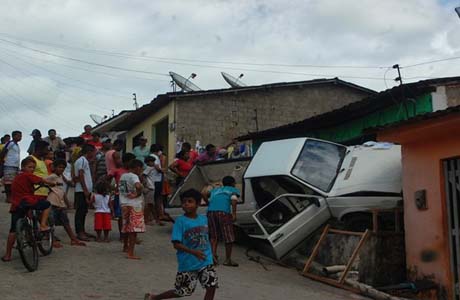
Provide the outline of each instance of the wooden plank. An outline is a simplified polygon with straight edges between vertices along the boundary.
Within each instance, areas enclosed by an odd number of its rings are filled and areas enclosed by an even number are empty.
[[[337,281],[336,280],[324,277],[309,273],[304,274],[302,275],[311,279],[325,283],[339,288],[343,289],[359,294],[360,292],[360,290],[340,283]]]
[[[353,252],[351,257],[348,262],[345,270],[339,280],[339,284],[343,284],[349,271],[351,268],[354,261],[359,253],[360,250],[367,238],[369,234],[369,230],[366,230],[363,235],[354,251]]]
[[[349,235],[361,236],[365,233],[363,232],[358,232],[342,230],[334,229],[330,228],[332,229],[329,229],[329,232],[332,233],[342,234]]]
[[[375,210],[373,210],[372,213],[373,230],[373,232],[378,232],[378,223],[379,211]]]
[[[320,246],[320,245],[326,237],[328,233],[330,227],[329,223],[324,229],[321,235],[310,256],[305,265],[303,272],[303,274],[306,274],[308,271],[313,261],[318,253]]]

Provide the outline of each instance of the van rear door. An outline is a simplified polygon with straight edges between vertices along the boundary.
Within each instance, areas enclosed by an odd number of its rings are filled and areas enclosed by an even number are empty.
[[[279,260],[306,238],[315,230],[325,223],[331,217],[325,198],[317,195],[293,194],[284,194],[275,198],[253,214],[253,217],[263,233],[263,235],[252,235],[250,237],[267,240],[273,249],[274,256]]]

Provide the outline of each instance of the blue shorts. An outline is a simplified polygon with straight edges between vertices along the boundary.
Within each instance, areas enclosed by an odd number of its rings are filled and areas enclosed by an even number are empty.
[[[119,195],[115,195],[114,198],[113,206],[114,212],[115,217],[120,218],[122,217],[121,205],[120,204]]]

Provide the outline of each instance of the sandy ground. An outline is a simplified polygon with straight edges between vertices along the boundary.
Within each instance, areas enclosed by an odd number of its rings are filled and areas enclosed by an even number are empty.
[[[63,240],[64,248],[55,249],[50,256],[40,258],[38,271],[31,273],[27,272],[22,263],[16,250],[13,254],[13,261],[8,263],[0,263],[0,300],[17,299],[45,300],[78,299],[143,299],[144,292],[152,290],[158,292],[169,289],[173,286],[176,270],[175,252],[169,241],[171,224],[163,227],[157,226],[147,227],[148,232],[140,236],[144,242],[135,249],[142,261],[127,260],[121,251],[121,243],[116,241],[118,234],[110,234],[113,240],[110,244],[90,242],[87,247],[71,247],[69,240],[61,227],[56,228],[57,235]],[[271,299],[366,299],[351,293],[312,281],[299,275],[297,271],[272,264],[267,264],[268,272],[260,265],[247,259],[244,246],[236,246],[234,259],[240,263],[240,267],[232,268],[221,266],[217,269],[221,288],[217,290],[216,299],[250,299],[254,300]],[[10,218],[8,212],[8,205],[1,200],[0,207],[0,251],[4,251],[5,241],[9,226]],[[203,299],[204,291],[198,286],[196,293],[187,299]],[[91,232],[93,215],[91,211],[87,220],[87,230]],[[69,211],[69,216],[73,225],[73,211]],[[218,250],[223,251],[222,247]]]

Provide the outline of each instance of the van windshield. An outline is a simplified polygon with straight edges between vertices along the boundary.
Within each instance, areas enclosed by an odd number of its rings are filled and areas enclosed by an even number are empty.
[[[295,176],[308,183],[326,192],[331,189],[340,167],[343,159],[346,153],[346,147],[316,140],[307,140],[291,172]]]

